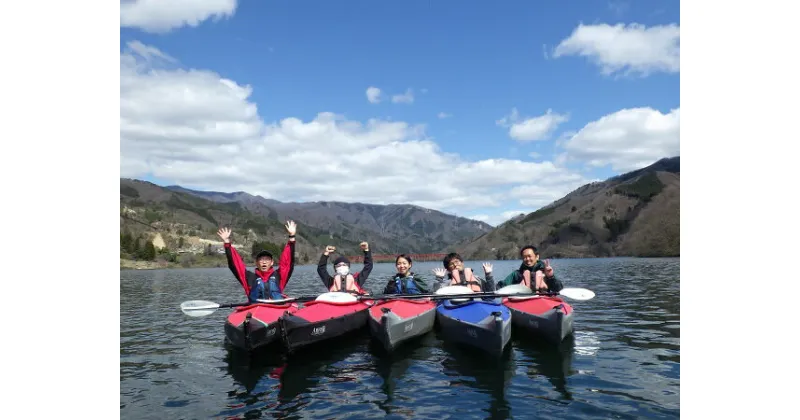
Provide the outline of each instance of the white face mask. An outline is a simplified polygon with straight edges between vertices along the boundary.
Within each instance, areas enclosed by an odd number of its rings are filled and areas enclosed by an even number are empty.
[[[338,274],[342,276],[346,276],[349,272],[349,267],[347,266],[341,266],[336,268],[337,275]]]

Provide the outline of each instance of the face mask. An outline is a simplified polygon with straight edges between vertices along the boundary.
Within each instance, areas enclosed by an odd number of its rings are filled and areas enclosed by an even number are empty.
[[[346,276],[349,272],[349,267],[345,266],[339,266],[341,267],[337,267],[336,270],[337,274],[341,275],[342,276]]]

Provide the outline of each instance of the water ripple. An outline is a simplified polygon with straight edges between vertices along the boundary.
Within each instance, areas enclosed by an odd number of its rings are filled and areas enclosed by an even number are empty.
[[[340,418],[345,417],[394,419],[503,418],[525,417],[568,419],[603,418],[679,418],[680,336],[679,259],[616,259],[553,260],[557,273],[568,287],[588,287],[597,293],[594,300],[574,303],[576,332],[559,346],[547,345],[515,332],[510,350],[498,361],[443,341],[435,331],[388,356],[364,331],[291,356],[275,355],[246,356],[225,345],[222,326],[228,309],[203,318],[185,318],[177,308],[183,300],[202,299],[226,303],[243,301],[244,295],[227,269],[121,271],[120,374],[120,412],[122,418],[219,418],[223,419],[276,418]],[[287,290],[289,294],[312,294],[324,291],[313,266],[297,267]],[[366,288],[380,290],[394,267],[390,264],[377,264]],[[512,261],[494,261],[495,272],[502,276],[519,264]],[[417,263],[414,270],[426,274],[439,263]],[[467,264],[479,268],[479,262]]]

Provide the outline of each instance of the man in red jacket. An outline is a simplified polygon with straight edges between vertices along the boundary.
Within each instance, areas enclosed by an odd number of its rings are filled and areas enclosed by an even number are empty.
[[[247,270],[243,260],[235,248],[231,246],[230,240],[231,230],[227,228],[222,228],[218,231],[218,235],[223,241],[229,268],[242,286],[250,303],[254,303],[258,300],[271,300],[282,299],[286,297],[283,293],[294,268],[295,260],[295,244],[296,224],[292,221],[287,221],[286,228],[290,237],[281,254],[278,269],[273,269],[274,260],[272,255],[269,251],[263,250],[256,255],[256,267],[254,271]]]

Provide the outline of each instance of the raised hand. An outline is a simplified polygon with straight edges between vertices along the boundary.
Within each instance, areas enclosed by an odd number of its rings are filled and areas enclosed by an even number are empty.
[[[231,228],[220,228],[217,233],[224,243],[230,243]]]
[[[361,249],[366,252],[367,250],[368,252],[369,248],[368,242],[364,241],[365,242],[361,242],[360,245]]]
[[[336,249],[335,246],[327,245],[325,251],[324,250],[325,255],[329,255],[334,252],[335,252]]]
[[[296,233],[297,226],[295,222],[290,220],[288,220],[285,226],[290,236],[294,236]]]
[[[554,269],[550,266],[550,261],[549,259],[545,259],[544,261],[545,269],[545,275],[548,277],[553,277],[554,273]]]
[[[432,271],[436,277],[445,277],[446,273],[446,270],[443,268],[436,268],[432,270]]]
[[[489,274],[492,272],[493,266],[491,263],[483,263],[482,266],[483,266],[484,272],[485,274]]]

